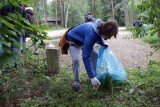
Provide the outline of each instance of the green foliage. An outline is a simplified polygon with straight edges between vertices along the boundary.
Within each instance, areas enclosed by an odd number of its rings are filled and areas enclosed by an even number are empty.
[[[1,34],[0,40],[0,44],[2,45],[4,53],[1,56],[0,54],[0,58],[4,61],[1,61],[0,65],[6,65],[4,64],[15,65],[12,63],[18,63],[18,59],[20,58],[17,58],[18,54],[11,50],[10,45],[11,44],[12,44],[17,47],[18,47],[22,46],[13,38],[16,38],[18,34],[19,35],[24,35],[25,31],[26,32],[31,35],[31,37],[30,35],[33,45],[37,43],[35,42],[41,41],[38,43],[40,48],[44,47],[45,44],[44,44],[42,40],[47,38],[47,34],[37,26],[35,25],[31,25],[27,20],[22,17],[22,15],[16,12],[14,13],[10,13],[6,16],[1,16],[0,19],[0,29],[4,29],[0,31],[0,36]],[[20,6],[17,4],[22,2],[22,0],[11,0],[9,1],[3,2],[2,0],[0,3],[0,7],[2,7],[10,3],[15,6]],[[6,59],[8,60],[5,60]]]
[[[139,28],[134,27],[129,29],[132,33],[133,38],[140,38],[146,36],[147,36],[147,29],[143,27],[137,27]]]
[[[160,2],[159,0],[143,0],[142,2],[138,7],[138,8],[141,12],[140,16],[141,16],[144,22],[144,23],[148,24],[152,24],[153,27],[152,28],[156,30],[154,31],[160,31],[160,19],[159,21],[160,18],[159,13],[160,15],[160,10],[159,6]]]
[[[113,19],[112,14],[111,0],[101,0],[97,6],[98,9],[96,9],[98,14],[99,15],[95,18],[99,18],[105,21],[109,19]],[[121,26],[125,25],[124,24],[124,14],[123,5],[121,0],[114,0],[114,8],[115,16],[115,20],[117,20],[118,24]],[[97,2],[99,1],[95,2],[98,4]]]
[[[120,81],[113,79],[108,73],[105,78],[105,79],[100,80],[101,84],[100,89],[111,92],[112,94],[113,92],[113,90],[115,87],[122,86],[123,82],[124,81]]]
[[[145,42],[151,44],[152,47],[157,50],[160,50],[160,38],[157,37],[155,33],[155,36],[147,36],[142,40]]]
[[[127,80],[120,85],[114,85],[112,88],[112,92],[100,88],[96,91],[93,90],[90,81],[87,76],[85,72],[80,72],[81,85],[81,89],[79,93],[72,91],[72,87],[73,75],[71,71],[66,70],[66,68],[62,69],[59,73],[53,76],[46,76],[42,65],[42,73],[37,70],[38,66],[42,64],[41,60],[37,58],[39,56],[30,56],[28,63],[29,62],[38,62],[38,65],[28,64],[28,66],[22,68],[16,69],[10,68],[8,69],[4,68],[0,73],[0,87],[1,92],[0,95],[0,101],[4,107],[7,106],[20,106],[24,107],[39,106],[45,107],[46,106],[54,107],[56,106],[60,107],[61,106],[65,107],[70,106],[77,107],[75,106],[82,107],[80,106],[89,107],[118,106],[118,107],[133,106],[152,106],[159,105],[160,103],[157,99],[160,99],[159,92],[160,87],[159,85],[160,81],[159,76],[160,78],[160,71],[159,67],[160,65],[160,61],[150,61],[148,69],[145,71],[140,71],[139,69],[131,70],[127,70],[128,76]],[[107,77],[107,81],[110,81],[109,77]],[[133,93],[129,92],[133,89]]]

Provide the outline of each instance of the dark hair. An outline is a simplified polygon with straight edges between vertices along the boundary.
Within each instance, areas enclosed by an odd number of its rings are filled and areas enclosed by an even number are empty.
[[[99,33],[103,35],[108,35],[106,36],[110,37],[114,36],[115,39],[117,37],[118,29],[118,25],[117,21],[113,20],[109,20],[111,21],[107,21],[100,24],[99,29]]]
[[[88,12],[87,16],[88,15],[92,15],[91,12]]]

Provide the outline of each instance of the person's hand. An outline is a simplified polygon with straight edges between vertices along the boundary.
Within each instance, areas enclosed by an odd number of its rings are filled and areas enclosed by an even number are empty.
[[[97,78],[95,77],[93,78],[91,78],[91,82],[93,86],[93,89],[96,90],[98,89],[101,84]]]
[[[108,44],[106,43],[105,42],[102,46],[108,47]]]

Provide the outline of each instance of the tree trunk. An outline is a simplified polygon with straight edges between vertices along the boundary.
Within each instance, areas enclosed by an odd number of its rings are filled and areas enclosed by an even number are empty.
[[[112,13],[113,19],[115,19],[114,8],[113,0],[111,0],[112,8]]]
[[[36,4],[37,12],[37,17],[39,21],[41,20],[40,11],[40,1],[38,0],[36,0]]]
[[[45,18],[44,19],[45,25],[48,25],[47,21],[47,17],[46,4],[46,0],[43,0],[44,10],[44,16]]]
[[[67,28],[67,23],[68,17],[68,13],[70,5],[71,4],[67,3],[67,8],[66,15],[65,24],[65,28]]]
[[[58,27],[58,23],[57,20],[58,22],[57,15],[57,6],[58,8],[57,3],[59,1],[56,0],[55,3],[56,1],[55,6],[55,11],[56,17],[55,15],[56,25],[56,29]]]
[[[160,39],[160,27],[158,30],[158,36]],[[157,22],[159,22],[160,20],[160,15],[158,15]]]
[[[60,0],[60,8],[61,20],[61,26],[64,27],[64,5],[63,0]]]
[[[125,21],[126,29],[130,28],[129,27],[129,23],[128,10],[126,4],[126,0],[123,0],[123,4],[125,17]]]
[[[95,10],[95,0],[92,0],[92,13],[93,17],[96,17]]]
[[[131,12],[130,17],[130,27],[133,27],[134,19],[134,0],[131,0],[131,5],[130,14]]]
[[[158,31],[158,36],[160,39],[160,31]]]

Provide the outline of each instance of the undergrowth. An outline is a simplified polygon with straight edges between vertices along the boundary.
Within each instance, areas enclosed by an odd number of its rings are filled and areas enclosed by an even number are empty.
[[[3,107],[15,106],[15,107],[19,106],[24,107],[103,107],[107,106],[111,107],[118,106],[118,107],[133,106],[139,107],[144,106],[160,106],[160,78],[160,71],[159,67],[160,65],[160,61],[151,61],[147,70],[146,71],[134,70],[127,70],[128,76],[127,80],[118,86],[113,87],[112,91],[108,89],[101,88],[96,91],[93,90],[89,80],[85,72],[81,72],[81,89],[79,93],[72,91],[72,83],[73,77],[71,71],[66,71],[64,67],[59,73],[53,76],[48,76],[43,72],[30,71],[29,69],[18,68],[18,69],[11,68],[1,72],[0,77],[1,90],[0,97],[0,101]]]

